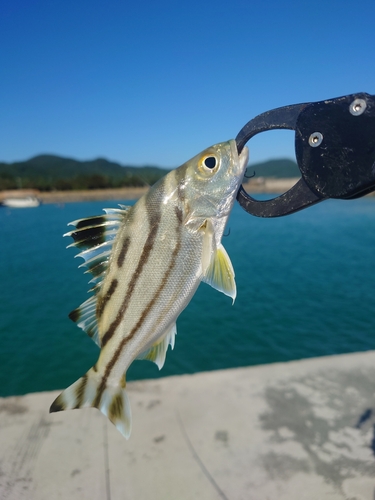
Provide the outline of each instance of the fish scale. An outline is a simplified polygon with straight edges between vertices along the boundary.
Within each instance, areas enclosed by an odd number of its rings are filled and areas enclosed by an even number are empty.
[[[119,299],[117,303],[124,304],[124,296],[127,308],[121,317],[124,324],[124,329],[119,325],[111,340],[112,345],[117,345],[119,336],[128,342],[128,347],[118,362],[123,374],[123,366],[127,367],[135,356],[152,344],[168,326],[175,316],[176,312],[180,307],[180,301],[193,294],[199,283],[199,261],[195,257],[190,259],[190,266],[185,254],[190,247],[182,241],[183,232],[175,210],[169,210],[164,212],[163,216],[157,217],[159,224],[157,230],[148,226],[148,237],[151,233],[151,228],[156,232],[153,244],[143,257],[143,262],[139,255],[139,250],[136,243],[130,247],[126,265],[133,265],[133,255],[136,264],[134,273],[130,275],[123,288],[117,292]],[[160,209],[160,203],[151,203],[154,216]],[[199,237],[194,234],[192,239],[196,244],[194,250],[199,252]],[[182,263],[185,267],[185,275],[189,279],[182,279]],[[130,342],[136,330],[138,336],[134,342]],[[135,276],[137,278],[129,294],[129,284],[133,284]],[[117,378],[116,369],[112,375]],[[117,270],[113,269],[112,273],[116,274]],[[123,229],[126,233],[128,225]],[[159,304],[164,304],[162,310]],[[117,301],[115,295],[112,300]],[[113,355],[110,350],[108,356]],[[114,251],[114,260],[117,258]],[[161,202],[165,197],[160,197]],[[188,251],[188,256],[193,253]],[[153,259],[153,254],[158,257]],[[117,310],[122,310],[120,305]],[[103,332],[106,330],[103,324]]]
[[[60,394],[51,406],[50,412],[90,406],[100,409],[114,424],[125,437],[129,437],[131,430],[131,414],[124,375],[135,358],[153,361],[161,369],[164,363],[168,345],[174,346],[176,331],[176,319],[192,298],[202,280],[234,299],[236,294],[233,266],[221,243],[222,235],[247,165],[248,155],[246,147],[239,157],[234,140],[212,146],[167,175],[157,183],[132,208],[106,209],[107,215],[74,221],[75,230],[67,234],[74,238],[73,246],[79,248],[88,272],[94,276],[93,296],[70,314],[71,318],[94,339],[101,348],[97,363],[82,377]]]

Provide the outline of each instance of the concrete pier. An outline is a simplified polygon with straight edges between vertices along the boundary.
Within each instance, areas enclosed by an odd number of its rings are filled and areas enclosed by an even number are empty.
[[[129,383],[128,388],[133,414],[133,432],[128,442],[96,408],[48,414],[48,409],[58,392],[42,393],[0,399],[0,499],[5,500],[52,500],[56,499],[83,500],[193,500],[295,500],[374,500],[375,479],[375,351],[344,355]]]

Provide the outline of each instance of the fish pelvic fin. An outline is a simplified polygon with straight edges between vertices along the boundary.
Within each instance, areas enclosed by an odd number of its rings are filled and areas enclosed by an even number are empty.
[[[86,374],[75,382],[61,393],[52,404],[49,411],[50,413],[73,409],[77,409],[87,407],[94,407],[99,409],[116,427],[127,440],[130,436],[132,423],[130,403],[125,388],[125,381],[123,378],[117,386],[107,385],[103,385],[103,379],[93,367]]]

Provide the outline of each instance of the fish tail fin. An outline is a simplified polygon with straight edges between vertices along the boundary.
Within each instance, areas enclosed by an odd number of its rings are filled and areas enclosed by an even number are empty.
[[[75,409],[87,407],[96,407],[111,421],[127,440],[131,432],[131,412],[130,403],[125,388],[125,382],[124,378],[117,386],[106,385],[102,387],[103,383],[102,378],[92,367],[87,373],[62,392],[55,400],[50,407],[50,413],[71,409]]]

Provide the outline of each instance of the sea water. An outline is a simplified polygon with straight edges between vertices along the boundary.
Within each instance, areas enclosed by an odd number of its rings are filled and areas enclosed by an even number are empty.
[[[236,204],[229,222],[229,236],[222,239],[236,271],[237,298],[233,306],[231,299],[202,283],[192,301],[177,321],[177,335],[174,352],[169,349],[164,367],[160,373],[155,364],[145,361],[135,361],[128,371],[127,380],[139,379],[292,360],[311,357],[375,349],[375,197],[349,201],[327,201],[291,216],[275,219],[258,219],[247,214]],[[84,374],[96,361],[99,351],[93,341],[68,318],[68,313],[87,298],[89,276],[76,267],[83,261],[73,258],[77,251],[65,248],[71,239],[62,237],[69,221],[101,213],[103,207],[117,207],[117,201],[41,205],[31,209],[0,209],[0,396],[64,388]]]

